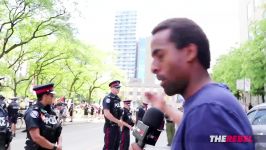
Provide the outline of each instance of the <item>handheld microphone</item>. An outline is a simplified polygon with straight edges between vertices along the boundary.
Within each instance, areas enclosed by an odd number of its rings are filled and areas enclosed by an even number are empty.
[[[138,121],[136,126],[133,129],[133,134],[136,138],[138,140],[137,144],[142,148],[146,145],[145,144],[153,145],[153,147],[156,143],[159,137],[164,125],[164,114],[158,109],[153,107],[153,108],[148,109],[145,113],[143,118],[142,121]]]

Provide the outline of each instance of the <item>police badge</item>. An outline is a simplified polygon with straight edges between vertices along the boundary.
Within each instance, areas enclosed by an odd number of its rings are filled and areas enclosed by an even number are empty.
[[[110,98],[107,98],[106,101],[106,103],[110,103],[111,99],[110,101]]]

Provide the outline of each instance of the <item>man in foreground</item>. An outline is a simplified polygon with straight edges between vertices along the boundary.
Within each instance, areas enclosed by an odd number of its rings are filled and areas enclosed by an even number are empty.
[[[152,32],[153,37],[151,43],[152,54],[153,60],[151,70],[157,77],[161,81],[161,85],[167,95],[171,96],[175,94],[180,94],[185,98],[184,107],[184,114],[181,113],[166,105],[162,95],[151,93],[146,93],[147,100],[148,98],[153,106],[158,108],[170,117],[176,123],[180,123],[179,127],[172,142],[172,150],[196,150],[200,149],[209,150],[254,150],[254,142],[235,142],[231,139],[226,143],[219,142],[217,143],[212,143],[211,136],[229,135],[244,136],[252,136],[252,129],[246,115],[233,95],[226,89],[211,81],[210,77],[207,70],[210,66],[210,56],[209,43],[205,34],[202,30],[196,23],[189,19],[183,18],[175,18],[166,20],[157,25]],[[138,150],[141,148],[136,144],[132,144],[132,149]]]

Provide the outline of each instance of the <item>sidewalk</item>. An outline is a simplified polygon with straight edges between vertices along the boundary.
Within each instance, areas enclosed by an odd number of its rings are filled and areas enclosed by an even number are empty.
[[[95,118],[87,117],[75,117],[74,119],[73,117],[73,122],[70,122],[70,118],[68,118],[67,117],[66,122],[63,123],[63,126],[68,125],[73,125],[83,123],[87,123],[92,122],[90,123],[104,122],[104,119],[103,118],[93,117]],[[26,128],[24,121],[21,127],[22,128],[17,129],[18,131],[23,130]]]
[[[73,122],[70,122],[70,118],[67,118],[65,123],[62,125],[68,125],[72,124],[85,123],[91,122],[92,123],[104,122],[104,118],[100,118],[96,117],[92,118],[88,117],[75,117],[77,118],[73,118]]]

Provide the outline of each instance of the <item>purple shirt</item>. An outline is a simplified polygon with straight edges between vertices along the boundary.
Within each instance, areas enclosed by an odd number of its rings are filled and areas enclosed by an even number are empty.
[[[252,136],[252,131],[251,126],[246,115],[236,98],[232,95],[230,91],[223,87],[219,84],[211,83],[206,85],[202,88],[195,94],[185,101],[184,106],[184,114],[183,119],[173,140],[172,145],[172,150],[255,150],[254,142],[248,143],[249,142],[241,143],[234,142],[228,143],[219,142],[217,143],[212,143],[210,135],[219,136],[224,136],[231,135],[236,136],[240,135],[247,136]]]

